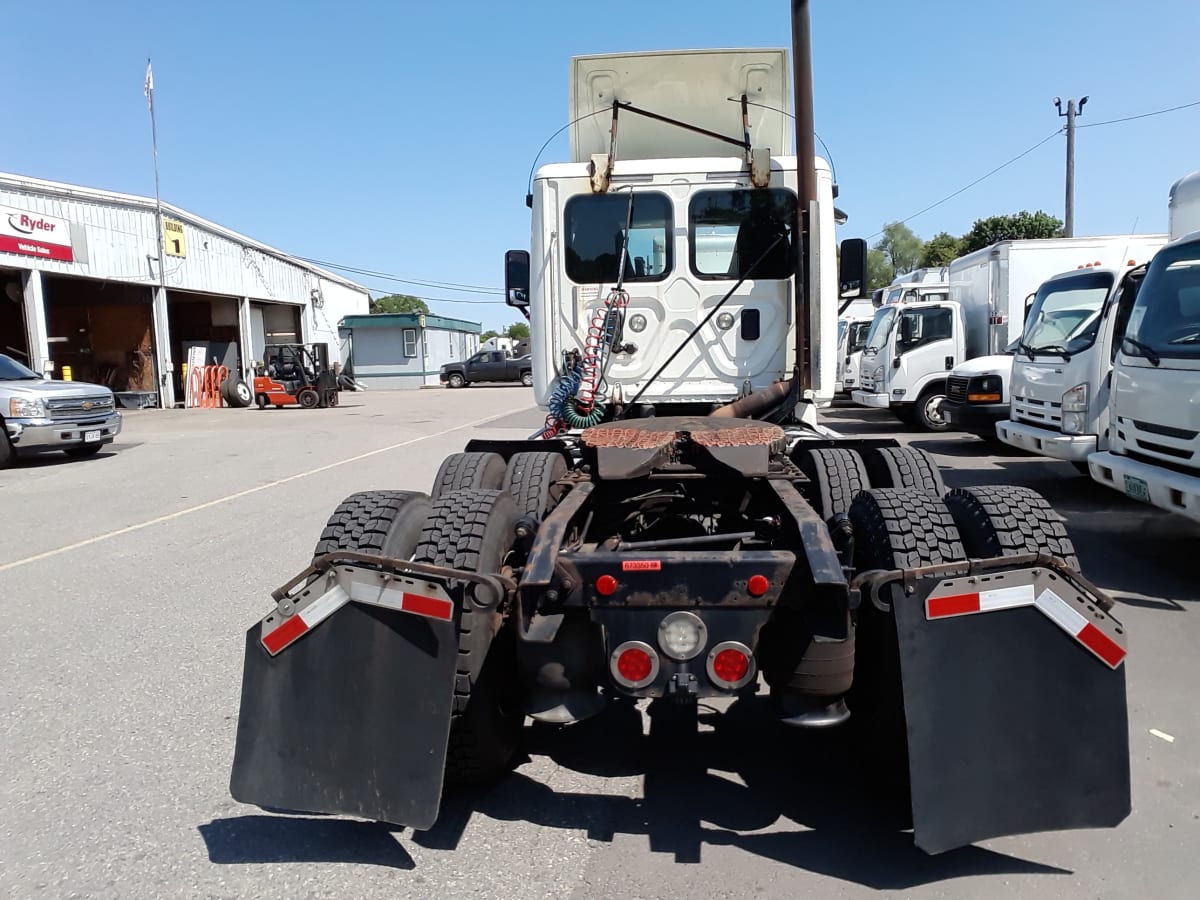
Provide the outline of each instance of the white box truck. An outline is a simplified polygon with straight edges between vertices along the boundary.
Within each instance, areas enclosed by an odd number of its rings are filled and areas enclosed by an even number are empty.
[[[1116,347],[1108,403],[1107,447],[1086,457],[1092,478],[1133,498],[1200,522],[1200,170],[1179,180],[1172,188],[1169,201],[1171,242],[1157,253],[1149,265],[1129,314],[1127,327]],[[1090,398],[1085,392],[1076,404],[1086,412]]]
[[[988,384],[995,390],[977,392],[981,395],[1001,398],[977,401],[992,406],[988,414],[997,422],[1005,413],[1004,400],[1012,359],[1004,353],[1019,336],[1038,287],[1050,276],[1090,263],[1094,265],[1117,264],[1137,236],[1121,235],[999,242],[954,260],[948,268],[949,298],[940,302],[905,305],[890,317],[878,314],[864,352],[860,390],[853,393],[854,401],[865,406],[892,409],[899,419],[933,432],[950,428],[944,404],[948,397],[951,371],[966,361],[994,357],[964,378],[994,377]],[[967,399],[957,393],[953,402]]]

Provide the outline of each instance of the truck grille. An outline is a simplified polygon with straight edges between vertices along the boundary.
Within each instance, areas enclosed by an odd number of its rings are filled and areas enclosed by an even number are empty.
[[[1146,456],[1155,461],[1168,461],[1191,462],[1200,448],[1197,442],[1200,432],[1176,427],[1118,417],[1119,436],[1130,442]],[[1128,438],[1123,437],[1128,432]]]
[[[1015,420],[1055,430],[1060,430],[1062,421],[1061,402],[1050,402],[1014,394],[1012,405],[1012,413]]]
[[[52,399],[45,402],[49,416],[52,420],[73,421],[106,417],[114,410],[114,401],[111,395],[94,395],[85,397]]]
[[[969,378],[961,376],[952,376],[948,378],[948,387],[947,396],[950,401],[961,403],[965,403],[967,399]]]

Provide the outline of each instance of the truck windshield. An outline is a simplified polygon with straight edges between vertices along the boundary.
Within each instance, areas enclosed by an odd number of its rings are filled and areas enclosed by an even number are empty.
[[[1131,314],[1126,334],[1138,343],[1124,342],[1121,349],[1126,355],[1157,356],[1167,358],[1200,358],[1200,240],[1162,250],[1152,259]]]
[[[42,380],[39,376],[31,370],[6,355],[0,354],[0,380],[8,381],[19,380]]]
[[[866,351],[877,351],[881,349],[888,339],[896,317],[897,306],[880,308],[870,326],[866,340]]]
[[[623,192],[609,194],[576,196],[567,201],[564,211],[566,274],[574,282],[580,284],[615,284],[618,280],[618,269],[629,211],[630,194]],[[667,277],[673,266],[672,232],[673,222],[671,201],[666,195],[648,192],[633,193],[633,206],[625,268],[624,281],[657,281]]]
[[[1114,281],[1114,275],[1109,272],[1087,272],[1065,279],[1046,282],[1039,288],[1029,312],[1022,342],[1029,351],[1034,352],[1044,349],[1052,349],[1057,353],[1075,354],[1087,349],[1094,344],[1099,329],[1101,309]]]
[[[854,322],[849,327],[849,336],[847,348],[847,352],[854,353],[861,351],[866,346],[867,336],[872,322]]]

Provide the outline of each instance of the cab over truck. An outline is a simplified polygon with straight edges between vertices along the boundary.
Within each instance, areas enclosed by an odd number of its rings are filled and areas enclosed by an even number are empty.
[[[865,242],[844,241],[837,272],[831,169],[814,155],[808,2],[792,3],[796,151],[791,147],[787,50],[741,50],[578,57],[572,64],[572,160],[538,169],[531,192],[531,249],[506,255],[506,294],[530,314],[535,394],[548,417],[528,441],[474,441],[445,460],[429,492],[403,488],[354,493],[335,510],[304,568],[274,594],[274,607],[246,631],[242,697],[231,783],[234,798],[266,808],[345,814],[428,830],[437,819],[443,783],[484,782],[505,775],[517,755],[525,717],[568,727],[622,698],[693,716],[699,700],[765,691],[782,727],[846,730],[863,778],[910,807],[917,845],[934,853],[1000,834],[1119,824],[1130,811],[1124,628],[1111,616],[1112,602],[1083,577],[1060,517],[1033,491],[1001,486],[947,491],[931,458],[887,440],[850,441],[818,426],[817,409],[833,397],[838,308],[865,293]]]
[[[1120,337],[1112,343],[1113,363],[1108,397],[1073,387],[1081,420],[1086,421],[1092,404],[1107,404],[1107,445],[1086,456],[1091,478],[1128,496],[1200,522],[1200,171],[1180,179],[1171,189],[1169,211],[1171,241],[1156,254],[1147,267],[1131,303],[1117,307],[1115,329]],[[1066,431],[1067,409],[1064,394],[1063,418]]]
[[[486,350],[477,353],[464,362],[452,363],[441,366],[439,377],[440,382],[452,388],[464,387],[472,383],[489,382],[519,381],[526,386],[533,385],[532,365],[529,357],[512,358],[506,351]]]

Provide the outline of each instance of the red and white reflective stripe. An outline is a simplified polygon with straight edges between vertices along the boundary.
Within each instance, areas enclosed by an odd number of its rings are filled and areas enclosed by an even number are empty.
[[[403,611],[418,615],[449,621],[453,616],[453,605],[450,601],[408,592],[404,592],[401,605]]]
[[[1126,650],[1093,624],[1080,612],[1049,588],[1036,595],[1033,584],[931,598],[926,601],[926,615],[929,620],[1028,606],[1034,606],[1111,668],[1116,668],[1127,654]]]
[[[276,654],[302,636],[346,603],[349,599],[343,591],[331,591],[316,600],[302,611],[295,613],[286,619],[274,630],[262,636],[262,643],[270,653]]]
[[[931,619],[1033,605],[1035,601],[1033,585],[1021,585],[1012,587],[941,597],[931,597],[927,602],[927,618]]]

